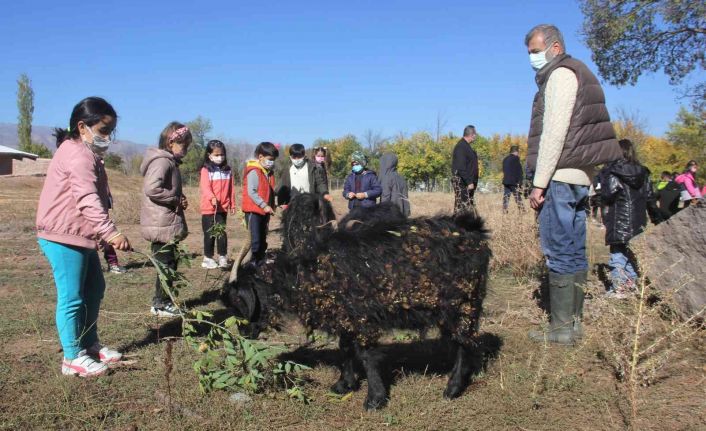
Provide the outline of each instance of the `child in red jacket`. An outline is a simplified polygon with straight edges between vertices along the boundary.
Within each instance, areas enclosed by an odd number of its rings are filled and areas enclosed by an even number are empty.
[[[227,163],[225,146],[220,140],[212,140],[207,143],[203,166],[200,173],[200,203],[202,218],[202,225],[204,236],[204,255],[202,267],[207,269],[222,268],[227,268],[228,264],[227,256],[227,236],[224,230],[217,235],[210,231],[214,225],[219,224],[225,225],[228,212],[235,214],[235,202],[232,171]],[[217,262],[214,258],[214,243],[217,244],[218,257]]]
[[[275,145],[269,142],[262,142],[256,147],[255,154],[256,159],[247,162],[243,177],[243,186],[242,209],[245,214],[245,220],[251,236],[252,265],[264,264],[267,247],[266,238],[270,216],[274,214],[275,200],[274,188],[275,182],[273,173],[275,160],[278,156],[279,152]]]

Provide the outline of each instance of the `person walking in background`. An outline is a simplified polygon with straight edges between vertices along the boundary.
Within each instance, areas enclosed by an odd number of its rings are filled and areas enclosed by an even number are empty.
[[[216,238],[211,231],[215,224],[226,225],[228,212],[235,215],[235,201],[232,170],[228,164],[225,145],[220,140],[211,140],[206,145],[203,164],[200,173],[200,208],[202,216],[202,226],[204,238],[204,255],[201,267],[207,269],[228,268],[227,249],[227,235],[225,228]],[[214,245],[217,245],[218,260],[214,260]]]
[[[676,176],[667,171],[661,173],[661,178],[657,185],[656,198],[659,204],[660,217],[662,220],[666,220],[670,218],[679,211],[679,204],[681,191],[681,187],[674,179]]]
[[[381,202],[393,202],[400,210],[405,217],[409,217],[411,212],[410,207],[407,184],[404,178],[397,172],[398,158],[394,153],[386,153],[381,156],[380,163],[380,181],[382,189]]]
[[[97,327],[99,312],[105,289],[105,281],[96,247],[96,238],[123,251],[132,249],[129,240],[117,228],[108,213],[109,201],[108,178],[101,159],[111,145],[118,117],[113,107],[102,98],[90,97],[81,101],[73,108],[68,129],[56,129],[55,134],[58,148],[50,162],[40,196],[36,216],[36,226],[39,246],[51,265],[57,294],[56,313],[56,326],[63,351],[62,374],[89,377],[104,374],[108,369],[106,364],[121,360],[122,354],[100,344]]]
[[[521,162],[519,156],[519,146],[513,145],[510,149],[510,153],[503,160],[503,184],[504,188],[503,197],[503,211],[508,213],[510,196],[514,196],[516,202],[520,211],[524,211],[524,206],[522,201],[522,197],[520,193],[520,185],[524,176]]]
[[[270,142],[262,142],[256,147],[254,155],[256,159],[247,161],[243,176],[242,209],[245,214],[245,221],[251,237],[251,252],[252,258],[251,263],[254,267],[265,263],[267,246],[266,239],[270,217],[275,213],[275,178],[273,173],[275,161],[279,154],[279,150]]]
[[[361,151],[355,151],[351,156],[351,172],[347,177],[344,184],[343,197],[348,200],[348,206],[349,210],[357,207],[368,208],[376,206],[377,198],[381,196],[382,192],[382,188],[375,172],[371,170],[367,169],[368,159]]]
[[[452,183],[454,190],[455,197],[454,208],[454,214],[462,210],[470,209],[474,204],[474,195],[477,187],[479,176],[478,158],[476,152],[472,147],[472,143],[477,138],[475,126],[469,125],[464,128],[463,136],[457,143],[454,148],[452,155]]]
[[[687,164],[684,172],[676,177],[675,181],[682,186],[681,197],[681,201],[684,202],[684,208],[688,207],[693,202],[702,198],[701,190],[699,188],[696,182],[696,173],[698,170],[698,163],[694,160],[690,160]]]
[[[525,36],[525,43],[531,66],[536,71],[535,80],[538,90],[534,98],[528,138],[527,168],[534,173],[530,204],[538,212],[540,242],[549,272],[548,276],[551,314],[549,328],[545,331],[531,331],[529,335],[534,341],[571,344],[582,337],[581,317],[583,312],[584,286],[587,280],[588,264],[586,253],[586,214],[589,187],[592,179],[594,166],[616,160],[622,156],[609,115],[600,83],[586,65],[566,54],[563,36],[556,26],[543,24],[535,27]]]
[[[162,131],[159,138],[158,148],[148,148],[139,170],[144,177],[140,219],[142,237],[151,243],[151,250],[155,259],[172,270],[176,271],[178,262],[177,253],[178,242],[186,238],[188,231],[184,212],[189,205],[182,189],[182,179],[179,166],[192,141],[192,136],[188,127],[178,122],[171,122]],[[155,282],[155,291],[150,312],[159,317],[171,317],[179,315],[179,311],[165,290],[173,288],[173,280],[169,277],[163,282],[167,285],[162,287],[162,281],[158,275]]]
[[[289,149],[291,163],[289,167],[283,169],[280,178],[278,182],[279,186],[277,192],[277,206],[288,205],[292,198],[301,193],[313,193],[318,195],[329,201],[331,200],[325,175],[324,169],[309,160],[306,156],[306,152],[305,148],[302,144],[294,143]]]
[[[647,223],[647,213],[655,224],[660,220],[651,181],[649,170],[639,163],[634,146],[630,140],[624,139],[618,142],[624,154],[622,159],[609,163],[600,171],[601,195],[605,207],[603,221],[606,228],[605,242],[610,248],[611,287],[607,293],[607,297],[624,298],[635,289],[637,277],[635,258],[629,249],[629,241],[644,230]]]

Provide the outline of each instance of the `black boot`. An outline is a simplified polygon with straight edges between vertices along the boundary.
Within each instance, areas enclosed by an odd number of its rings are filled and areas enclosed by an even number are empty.
[[[584,299],[585,295],[585,289],[587,282],[587,271],[582,271],[574,274],[574,289],[575,291],[573,316],[574,318],[573,331],[575,339],[581,339],[583,336],[582,320]]]
[[[550,312],[550,324],[547,331],[529,331],[529,337],[535,341],[543,342],[546,341],[559,344],[573,344],[574,304],[575,289],[574,274],[559,274],[549,272]]]

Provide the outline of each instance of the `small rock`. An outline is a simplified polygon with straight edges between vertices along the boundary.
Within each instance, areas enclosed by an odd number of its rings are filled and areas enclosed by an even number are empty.
[[[236,404],[243,405],[248,403],[252,401],[252,399],[248,394],[240,392],[237,392],[230,395],[229,400],[231,403]]]

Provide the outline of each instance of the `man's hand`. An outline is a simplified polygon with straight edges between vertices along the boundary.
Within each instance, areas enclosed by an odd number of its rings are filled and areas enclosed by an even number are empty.
[[[183,196],[182,194],[180,201],[180,205],[184,211],[185,210],[188,208],[188,202],[186,196]]]
[[[364,192],[360,192],[360,193],[355,194],[355,198],[362,200],[366,198],[366,194]]]
[[[350,200],[354,199],[356,196],[356,194],[354,192],[350,192],[347,194],[347,198]]]
[[[531,208],[535,210],[539,210],[543,204],[545,199],[544,197],[545,189],[537,188],[536,187],[532,189],[529,197],[530,203]]]
[[[217,207],[218,201],[216,197],[212,197],[211,200],[212,206]]]
[[[469,190],[473,190],[475,187],[476,186],[472,183],[468,185],[467,188]]]
[[[131,250],[131,246],[128,239],[121,233],[110,241],[110,244],[114,246],[117,249],[122,251],[126,251]]]
[[[274,209],[268,205],[263,209],[266,214],[274,214]]]
[[[332,196],[329,194],[325,194],[324,196],[323,194],[323,199],[325,199],[327,201],[332,202],[333,200]]]

